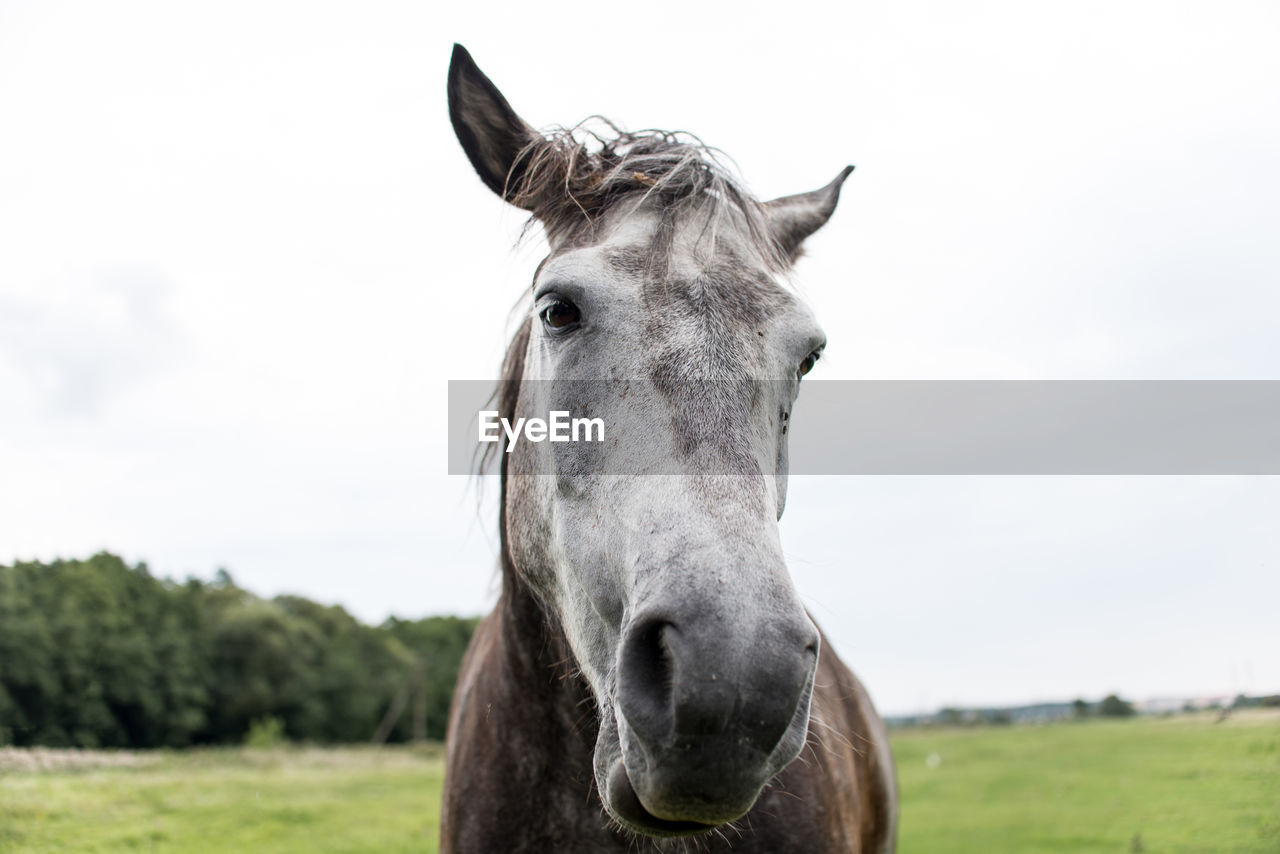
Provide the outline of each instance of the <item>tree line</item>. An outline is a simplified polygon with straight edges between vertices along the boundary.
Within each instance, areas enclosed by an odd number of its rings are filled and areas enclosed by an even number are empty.
[[[180,582],[153,576],[145,563],[130,566],[117,556],[104,552],[86,560],[22,562],[0,567],[0,744],[142,748],[241,743],[251,728],[268,722],[288,738],[319,743],[368,741],[400,695],[413,687],[419,708],[425,699],[426,737],[443,739],[449,705],[460,662],[477,620],[451,617],[405,620],[390,618],[377,627],[363,624],[339,606],[326,606],[295,595],[264,599],[238,587],[224,570],[210,582],[192,579]],[[412,715],[402,715],[389,730],[388,741],[405,741],[413,736]]]

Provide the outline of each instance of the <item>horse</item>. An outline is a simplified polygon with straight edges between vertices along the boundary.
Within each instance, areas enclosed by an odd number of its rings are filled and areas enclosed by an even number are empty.
[[[812,313],[783,279],[806,239],[831,217],[851,166],[819,190],[760,203],[713,150],[690,135],[661,131],[626,132],[604,119],[600,131],[575,128],[538,132],[521,118],[462,46],[455,44],[448,76],[449,113],[459,143],[484,184],[544,228],[550,252],[534,273],[528,309],[508,347],[493,404],[509,420],[558,408],[605,413],[610,432],[603,443],[514,442],[498,452],[501,593],[492,612],[479,623],[461,666],[448,725],[441,830],[442,852],[890,852],[896,847],[897,787],[886,730],[863,686],[831,650],[794,589],[782,555],[777,526],[785,505],[787,426],[801,380],[820,356],[826,340]]]

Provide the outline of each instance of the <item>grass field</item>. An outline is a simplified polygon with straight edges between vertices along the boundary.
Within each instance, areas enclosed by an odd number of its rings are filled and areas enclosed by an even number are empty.
[[[1017,852],[1021,854],[1115,852],[1239,852],[1280,853],[1280,716],[1270,712],[1238,713],[1220,724],[1209,715],[1032,726],[900,731],[893,735],[903,801],[900,849],[904,854]]]
[[[81,854],[105,852],[269,852],[273,854],[385,852],[436,852],[443,766],[442,750],[435,744],[429,750],[356,748],[343,749],[205,750],[149,756],[132,754],[133,764],[98,765],[93,753],[54,771],[0,770],[0,852],[75,852]],[[22,760],[11,756],[10,767]]]
[[[1221,724],[1203,716],[1025,727],[903,730],[893,735],[904,797],[900,849],[903,854],[1037,852],[1280,852],[1280,715],[1238,714]],[[0,852],[435,852],[443,763],[438,745],[425,749],[361,749],[206,750],[155,754],[73,754],[0,751]]]

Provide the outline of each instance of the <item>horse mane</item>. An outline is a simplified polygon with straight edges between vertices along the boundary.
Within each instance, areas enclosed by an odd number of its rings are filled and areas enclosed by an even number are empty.
[[[726,165],[727,155],[688,132],[656,130],[626,131],[604,117],[594,116],[573,127],[551,129],[525,147],[517,157],[508,176],[508,200],[532,213],[529,223],[541,222],[553,244],[594,242],[601,217],[628,199],[635,207],[652,200],[663,218],[660,228],[669,237],[677,216],[696,208],[705,218],[702,234],[712,239],[725,225],[738,228],[771,268],[782,269],[789,265],[770,231],[765,206],[746,188],[740,178]]]
[[[477,511],[480,507],[485,476],[492,473],[495,463],[499,477],[499,567],[504,577],[509,577],[514,569],[514,563],[510,556],[506,534],[506,497],[508,456],[505,452],[507,439],[503,432],[499,430],[499,442],[486,443],[473,454],[471,471],[476,480]],[[530,320],[526,318],[520,325],[508,346],[503,358],[499,380],[486,402],[488,406],[496,410],[501,418],[514,421],[524,369],[526,352],[530,331]]]

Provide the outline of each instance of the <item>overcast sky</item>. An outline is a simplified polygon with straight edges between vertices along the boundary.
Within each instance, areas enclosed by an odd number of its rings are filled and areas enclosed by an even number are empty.
[[[796,275],[832,342],[815,379],[1280,379],[1280,51],[1280,7],[1268,2],[603,4],[561,13],[537,3],[489,3],[439,12],[426,3],[0,1],[0,562],[114,551],[161,574],[208,576],[223,565],[247,588],[342,603],[363,619],[485,610],[494,599],[494,515],[468,479],[445,475],[446,380],[492,378],[512,325],[510,311],[542,254],[537,238],[513,249],[523,218],[487,191],[468,166],[448,126],[444,86],[451,42],[461,41],[529,122],[544,127],[603,112],[630,127],[686,128],[728,152],[762,198],[814,189],[854,162],[839,212],[810,243]],[[798,588],[833,641],[885,711],[1122,693],[1135,698],[1280,691],[1280,478],[804,477],[792,482],[783,536]]]

